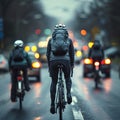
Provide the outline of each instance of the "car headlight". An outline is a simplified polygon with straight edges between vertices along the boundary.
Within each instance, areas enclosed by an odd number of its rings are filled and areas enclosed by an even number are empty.
[[[81,57],[82,56],[82,52],[78,50],[75,54],[77,57]]]
[[[109,58],[105,58],[107,59],[102,60],[101,64],[111,64],[111,60]]]
[[[32,68],[41,68],[42,66],[43,65],[39,62],[33,62],[32,64]]]
[[[93,64],[93,60],[88,58],[84,59],[84,64]]]
[[[35,53],[35,58],[38,59],[40,58],[40,54],[39,53]]]

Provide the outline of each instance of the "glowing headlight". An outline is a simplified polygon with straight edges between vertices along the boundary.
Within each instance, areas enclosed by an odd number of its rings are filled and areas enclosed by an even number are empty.
[[[81,57],[82,56],[82,52],[81,51],[77,51],[76,54],[77,57]]]
[[[42,64],[39,62],[33,62],[32,64],[32,68],[41,68]]]
[[[30,46],[25,46],[24,50],[27,52],[31,51],[30,50]]]
[[[36,59],[40,58],[40,54],[39,53],[35,53],[35,58],[38,58]]]

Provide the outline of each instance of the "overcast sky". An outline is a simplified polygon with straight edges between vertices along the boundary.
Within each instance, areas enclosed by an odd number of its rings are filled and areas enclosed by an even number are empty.
[[[94,0],[58,0],[60,1],[54,0],[42,0],[42,3],[44,7],[45,13],[51,16],[56,17],[59,21],[59,22],[63,23],[61,22],[65,22],[69,20],[73,17],[74,17],[75,10],[78,9],[79,9],[79,8],[81,4],[81,3],[87,1],[85,2],[92,1]]]

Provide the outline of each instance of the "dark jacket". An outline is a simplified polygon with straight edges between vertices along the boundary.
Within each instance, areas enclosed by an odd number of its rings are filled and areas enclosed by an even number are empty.
[[[88,57],[93,59],[96,60],[103,60],[104,58],[104,51],[102,47],[103,46],[99,46],[99,48],[96,48],[93,44],[93,47],[89,49],[88,56]]]
[[[9,69],[16,68],[14,67],[19,67],[23,68],[24,67],[25,68],[29,68],[27,67],[31,68],[31,60],[27,52],[26,53],[22,47],[20,48],[14,48],[10,54],[8,61],[9,65]],[[14,62],[13,59],[13,53],[15,49],[19,49],[23,50],[24,57],[25,59],[23,61],[19,62]]]
[[[72,68],[74,65],[74,49],[72,41],[69,37],[68,39],[69,43],[69,50],[66,55],[62,56],[63,57],[59,56],[56,56],[52,53],[51,48],[51,42],[52,38],[51,38],[48,43],[46,57],[47,55],[48,64],[49,66],[50,61],[57,60],[66,60],[70,61]]]

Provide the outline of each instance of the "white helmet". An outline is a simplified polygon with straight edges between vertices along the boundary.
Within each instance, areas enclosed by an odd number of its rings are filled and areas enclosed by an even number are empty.
[[[23,47],[23,41],[21,40],[16,40],[14,43],[14,47]]]
[[[60,28],[65,29],[66,29],[66,26],[63,24],[57,24],[56,26],[55,24],[55,29],[62,29]]]

